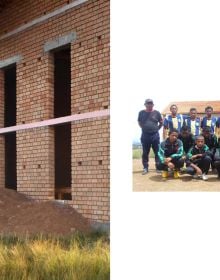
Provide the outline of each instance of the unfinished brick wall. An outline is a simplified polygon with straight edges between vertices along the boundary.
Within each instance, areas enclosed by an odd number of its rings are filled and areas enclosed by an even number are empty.
[[[37,199],[45,200],[54,198],[54,153],[53,128],[49,127],[43,127],[41,128],[36,128],[17,132],[17,190],[21,192]]]
[[[109,118],[104,118],[100,120],[80,121],[72,125],[72,157],[73,161],[72,168],[72,179],[73,201],[72,205],[77,208],[80,212],[94,220],[98,220],[101,216],[101,220],[105,221],[109,221],[109,183],[110,175],[108,171],[109,169]]]
[[[0,25],[1,27],[0,34],[4,34],[20,26],[29,22],[35,18],[37,18],[41,16],[43,16],[64,5],[76,1],[74,0],[70,1],[62,0],[39,0],[35,1],[29,0],[10,0],[12,1],[8,1],[7,5],[5,6],[0,18]]]
[[[37,25],[10,37],[0,40],[0,61],[20,54],[22,58],[17,64],[17,124],[25,124],[53,118],[53,59],[50,52],[45,53],[43,48],[45,43],[72,32],[76,32],[76,40],[71,43],[71,114],[77,114],[101,110],[109,108],[109,0],[91,0]],[[85,216],[93,220],[104,222],[109,222],[109,117],[83,120],[72,123],[72,201],[67,201]],[[39,199],[54,199],[54,131],[53,127],[36,128],[17,132],[17,190]],[[72,1],[30,1],[12,0],[0,15],[0,34],[4,34],[33,19],[57,8],[65,5]],[[4,145],[0,142],[0,156],[4,151]],[[0,96],[3,96],[1,85],[2,81],[0,75]],[[0,121],[3,114],[2,108],[0,106]],[[4,173],[0,173],[0,185]]]
[[[17,69],[17,124],[21,124],[28,123],[35,121],[40,121],[53,118],[53,62],[52,57],[48,54],[43,54],[41,49],[41,53],[35,52],[32,47],[32,52],[26,54],[25,51],[22,54],[23,58],[22,62],[18,64]]]

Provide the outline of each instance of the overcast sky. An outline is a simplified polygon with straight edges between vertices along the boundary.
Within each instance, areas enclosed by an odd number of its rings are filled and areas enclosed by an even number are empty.
[[[219,35],[220,17],[216,8],[217,2],[212,0],[210,4],[206,1],[167,1],[137,1],[138,5],[130,4],[132,9],[132,15],[136,15],[135,20],[127,15],[124,9],[123,20],[119,34],[120,49],[119,66],[123,68],[122,72],[123,77],[121,81],[124,85],[124,90],[119,93],[124,96],[129,95],[129,106],[132,117],[133,138],[138,137],[137,115],[139,110],[143,109],[144,100],[147,98],[153,98],[155,105],[155,109],[162,110],[169,102],[177,100],[185,101],[196,100],[220,100],[220,44]],[[130,18],[126,22],[126,16]]]

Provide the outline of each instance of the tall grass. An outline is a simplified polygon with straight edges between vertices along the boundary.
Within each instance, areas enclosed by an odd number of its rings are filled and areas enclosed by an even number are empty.
[[[0,237],[0,279],[20,280],[105,280],[110,279],[110,261],[109,242],[107,236],[96,237],[78,235],[65,238],[39,236],[34,238],[30,238],[4,237]]]

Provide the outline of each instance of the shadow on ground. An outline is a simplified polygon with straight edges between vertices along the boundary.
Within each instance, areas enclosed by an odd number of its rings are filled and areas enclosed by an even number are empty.
[[[200,179],[194,179],[191,175],[185,174],[181,174],[181,177],[179,179],[175,179],[171,176],[166,179],[162,178],[161,174],[156,173],[154,166],[154,160],[150,158],[149,167],[149,173],[145,175],[142,175],[142,167],[141,160],[135,159],[133,162],[133,191],[190,191],[188,192],[197,191],[195,192],[202,191],[220,191],[220,181],[217,177],[217,174],[212,174],[214,173],[209,172],[208,177],[209,177],[208,181],[204,181]]]

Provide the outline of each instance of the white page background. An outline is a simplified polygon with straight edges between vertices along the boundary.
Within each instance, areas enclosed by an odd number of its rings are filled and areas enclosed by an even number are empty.
[[[151,192],[132,193],[132,153],[131,146],[135,122],[136,125],[138,110],[142,107],[145,98],[153,98],[156,104],[172,100],[212,100],[220,100],[220,6],[219,1],[170,1],[140,0],[134,1],[126,0],[111,0],[111,279],[116,280],[141,279],[154,280],[200,280],[204,279],[211,280],[220,279],[220,271],[219,267],[220,259],[220,195],[216,192]]]

